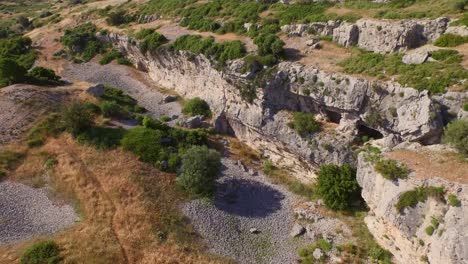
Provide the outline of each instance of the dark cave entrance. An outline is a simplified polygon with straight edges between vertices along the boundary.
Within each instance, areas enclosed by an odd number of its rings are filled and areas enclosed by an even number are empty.
[[[334,123],[339,124],[342,117],[341,113],[333,111],[327,110],[325,110],[325,114],[327,115],[329,122],[330,122]]]
[[[369,139],[379,139],[383,138],[383,134],[377,130],[362,124],[358,124],[357,128],[359,132],[358,131],[359,138],[366,137]]]

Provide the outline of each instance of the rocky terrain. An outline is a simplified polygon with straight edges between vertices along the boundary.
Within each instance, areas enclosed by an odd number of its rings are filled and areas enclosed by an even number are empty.
[[[369,263],[468,263],[468,225],[468,169],[465,154],[450,147],[445,137],[448,125],[455,120],[468,120],[468,98],[466,72],[468,66],[466,6],[450,1],[447,9],[433,2],[424,7],[424,1],[401,3],[394,1],[339,1],[302,3],[283,1],[273,4],[266,1],[246,1],[247,7],[239,11],[224,1],[103,1],[50,4],[55,14],[41,14],[33,18],[14,17],[20,25],[16,32],[24,32],[32,38],[32,45],[12,58],[16,59],[29,51],[41,53],[33,64],[53,68],[63,80],[45,84],[34,76],[34,68],[24,67],[23,81],[38,85],[12,84],[0,90],[0,148],[17,148],[24,156],[20,169],[0,160],[0,263],[15,263],[28,240],[39,236],[50,237],[58,241],[66,263],[78,263],[91,254],[90,263],[214,263],[232,261],[240,263],[342,263],[363,261]],[[210,148],[222,149],[222,167],[212,199],[182,194],[178,177],[182,156],[187,146],[172,142],[171,135],[152,142],[132,153],[122,145],[121,137],[139,125],[162,134],[176,127],[180,136],[194,128],[206,127]],[[63,104],[81,99],[98,114],[87,133],[77,136],[68,128],[40,143],[42,147],[22,149],[27,132],[50,112],[61,112]],[[353,179],[360,193],[352,203],[353,210],[333,211],[321,196],[317,182],[320,169],[329,164],[356,168]],[[35,177],[51,153],[57,158],[54,180],[84,206],[84,219],[74,230],[66,231],[78,218],[72,207],[60,204],[50,196],[52,187],[37,189],[13,182]],[[296,113],[310,113],[320,128],[312,133],[300,133],[293,123]],[[209,104],[210,115],[194,115],[182,110],[188,100],[197,97]],[[138,151],[165,144],[174,144],[169,150],[158,148],[156,156],[165,156],[164,160],[145,159]],[[191,43],[193,47],[185,47],[176,41],[188,34],[198,34],[211,40]],[[377,160],[394,161],[392,169],[406,175],[387,175],[376,167]],[[103,94],[112,87],[113,96],[131,96],[123,103],[104,99]],[[91,34],[72,30],[89,21],[96,25]],[[266,51],[263,34],[282,49]],[[4,72],[0,71],[0,87],[12,82]],[[436,81],[427,73],[449,72]],[[236,59],[222,59],[216,51],[222,50]],[[163,173],[174,156],[175,169]],[[91,147],[100,140],[112,147]],[[223,150],[238,147],[238,155]],[[435,43],[445,37],[447,43],[441,46]],[[79,38],[83,43],[65,44]],[[227,138],[239,140],[234,146]],[[133,99],[137,105],[124,105]],[[9,19],[15,13],[6,11]],[[0,30],[6,37],[11,32]],[[121,109],[120,117],[112,116]]]
[[[34,189],[22,184],[5,181],[0,183],[0,246],[21,241],[33,237],[52,234],[59,232],[72,225],[80,219],[70,205],[62,205],[58,204],[49,198],[49,190],[43,189]]]

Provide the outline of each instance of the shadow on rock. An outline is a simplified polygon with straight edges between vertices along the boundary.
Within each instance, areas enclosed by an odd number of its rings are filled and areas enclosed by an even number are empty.
[[[249,217],[266,217],[281,209],[281,201],[285,198],[283,194],[277,190],[265,184],[255,181],[243,179],[229,179],[224,181],[217,186],[217,191],[214,203],[217,208],[228,213],[240,216]]]

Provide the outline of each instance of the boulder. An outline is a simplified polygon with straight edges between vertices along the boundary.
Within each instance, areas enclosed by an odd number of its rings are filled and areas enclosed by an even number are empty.
[[[292,227],[291,233],[290,231],[290,236],[292,237],[296,237],[300,236],[304,234],[306,230],[303,226],[297,223]]]
[[[182,127],[193,128],[197,128],[201,127],[203,118],[203,116],[198,116],[200,115],[196,116],[190,117],[184,120],[181,124]]]
[[[403,56],[402,61],[403,63],[408,64],[421,64],[425,62],[429,57],[429,52],[425,51],[416,51],[414,52],[410,52]]]
[[[253,234],[257,234],[261,232],[256,228],[251,228],[250,227],[249,232]]]
[[[102,84],[99,84],[92,86],[85,91],[93,96],[98,98],[102,96],[105,92],[105,86]]]

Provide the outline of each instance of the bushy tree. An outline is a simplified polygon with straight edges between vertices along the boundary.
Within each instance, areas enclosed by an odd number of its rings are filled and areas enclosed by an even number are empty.
[[[468,120],[457,120],[448,124],[445,130],[443,138],[443,142],[452,146],[463,154],[468,155]]]
[[[206,101],[203,100],[198,97],[194,97],[196,98],[191,99],[185,103],[182,112],[187,115],[191,116],[200,115],[204,116],[205,118],[211,116],[211,111],[209,106]]]
[[[65,109],[63,116],[64,125],[66,130],[72,134],[72,135],[77,136],[93,126],[93,114],[88,107],[84,104],[80,102],[74,102],[71,106]]]
[[[360,188],[356,180],[356,170],[347,164],[340,166],[332,164],[321,166],[318,177],[317,186],[317,192],[321,197],[328,208],[335,210],[344,210],[349,209],[354,199],[359,199],[360,192]]]
[[[320,130],[320,123],[316,121],[314,115],[310,113],[296,112],[294,113],[293,114],[293,118],[292,122],[289,123],[289,126],[295,130],[302,136],[306,136]]]
[[[221,167],[221,162],[219,153],[217,151],[209,149],[205,146],[194,146],[187,150],[187,151],[182,157],[182,164],[177,179],[177,183],[188,192],[192,194],[204,196],[209,196],[214,192],[215,186],[215,179],[218,174]]]
[[[26,70],[15,61],[11,59],[8,59],[0,58],[0,88],[6,86],[24,81],[25,73],[26,75]]]
[[[269,54],[277,56],[281,53],[282,53],[285,43],[275,34],[261,34],[254,39],[254,43],[258,46],[258,49],[259,55],[269,55]]]

